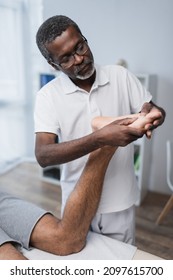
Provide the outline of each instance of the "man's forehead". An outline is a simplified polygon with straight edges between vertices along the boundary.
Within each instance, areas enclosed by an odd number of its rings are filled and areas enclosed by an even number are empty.
[[[67,51],[72,50],[73,52],[73,49],[80,40],[82,36],[74,27],[71,26],[65,30],[61,35],[56,37],[52,42],[47,44],[47,49],[51,52],[58,52],[58,54],[64,53]]]

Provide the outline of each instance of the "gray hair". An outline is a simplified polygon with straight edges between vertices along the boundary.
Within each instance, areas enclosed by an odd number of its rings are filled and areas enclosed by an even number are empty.
[[[66,16],[60,15],[56,15],[46,20],[39,28],[36,35],[36,42],[39,49],[41,53],[46,59],[48,62],[52,61],[52,58],[50,53],[49,52],[46,47],[47,44],[50,43],[55,40],[55,38],[59,36],[71,26],[72,26],[82,35],[81,31],[76,23],[72,20]]]

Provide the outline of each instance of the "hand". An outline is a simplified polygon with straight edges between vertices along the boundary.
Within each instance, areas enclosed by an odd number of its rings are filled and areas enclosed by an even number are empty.
[[[163,124],[162,123],[164,122],[165,116],[166,115],[164,110],[160,107],[159,107],[152,102],[148,103],[146,101],[142,107],[141,111],[141,115],[145,115],[145,116],[150,113],[153,114],[155,114],[157,116],[153,121],[152,123],[147,123],[145,127],[147,130],[146,134],[147,138],[151,138],[152,130]]]
[[[128,126],[131,124],[137,119],[135,118],[126,118],[128,119],[118,120],[114,121],[100,129],[96,131],[99,135],[99,137],[98,142],[99,140],[102,146],[108,145],[111,146],[125,146],[141,137],[146,133],[146,129],[144,128],[135,128]]]

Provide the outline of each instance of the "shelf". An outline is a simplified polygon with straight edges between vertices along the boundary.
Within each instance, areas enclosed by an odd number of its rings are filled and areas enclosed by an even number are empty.
[[[138,205],[139,206],[145,197],[147,193],[149,185],[150,172],[151,166],[151,151],[152,139],[148,140],[145,135],[141,138],[140,138],[134,142],[134,166],[137,182],[140,192],[139,200],[137,201],[136,205]],[[153,101],[155,102],[156,92],[156,76],[154,75],[142,74],[136,74],[136,76],[140,81],[145,88],[151,93],[153,97]]]

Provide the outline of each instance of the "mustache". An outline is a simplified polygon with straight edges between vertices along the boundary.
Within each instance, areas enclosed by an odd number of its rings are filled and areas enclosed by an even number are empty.
[[[86,59],[88,60],[84,60],[86,61],[84,62],[80,65],[76,65],[75,72],[74,70],[75,74],[75,75],[79,75],[77,74],[84,69],[82,68],[86,68],[84,67],[89,64],[93,64],[93,60],[89,59]]]

